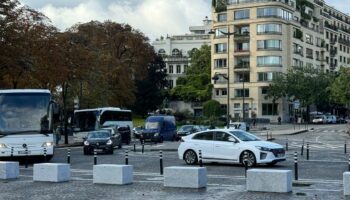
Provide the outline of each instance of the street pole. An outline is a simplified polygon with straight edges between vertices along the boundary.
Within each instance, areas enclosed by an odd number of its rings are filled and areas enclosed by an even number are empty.
[[[230,118],[230,87],[229,89],[230,85],[229,86],[230,82],[230,74],[229,65],[230,67],[229,62],[230,64],[229,59],[230,55],[229,54],[230,38],[230,32],[227,33],[228,38],[227,47],[227,56],[228,54],[227,59],[227,114],[226,118],[227,116],[226,123],[227,129],[229,128]]]
[[[244,74],[242,79],[243,83],[243,116],[242,114],[243,118],[242,122],[243,121],[244,123],[245,119],[245,105],[244,107],[245,101],[245,89],[244,84],[245,80],[244,79]]]

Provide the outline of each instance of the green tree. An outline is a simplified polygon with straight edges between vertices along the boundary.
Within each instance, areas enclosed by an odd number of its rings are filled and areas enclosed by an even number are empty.
[[[337,103],[348,106],[350,106],[350,68],[347,68],[341,67],[339,73],[339,74],[335,79],[333,83],[331,84],[329,88],[331,95],[332,100],[333,100]]]
[[[210,101],[206,101],[203,105],[203,115],[211,120],[215,120],[219,117],[224,113],[221,107],[221,105],[218,101],[214,100],[208,100]]]
[[[182,77],[178,78],[177,82],[177,86],[170,91],[172,97],[189,102],[203,102],[207,100],[211,99],[212,86],[211,81],[210,69],[211,63],[211,48],[207,45],[203,45],[200,49],[192,53],[191,58],[191,64],[186,72],[186,77]]]

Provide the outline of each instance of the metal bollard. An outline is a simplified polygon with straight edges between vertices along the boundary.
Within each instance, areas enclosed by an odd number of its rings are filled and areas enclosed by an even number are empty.
[[[248,163],[248,155],[246,151],[245,153],[244,151],[243,162],[245,169],[245,177],[247,177]]]
[[[128,165],[128,150],[126,150],[125,153],[125,165]]]
[[[144,141],[142,141],[142,155],[144,152]]]
[[[97,165],[97,153],[96,149],[92,150],[94,151],[94,165]]]
[[[347,141],[345,139],[344,148],[344,154],[347,154]]]
[[[348,171],[350,171],[350,155],[349,153],[348,164]]]
[[[159,151],[160,161],[160,175],[163,175],[163,155],[161,150]]]
[[[44,161],[47,162],[47,150],[48,149],[44,148]]]
[[[11,162],[13,159],[14,148],[12,147],[11,147]]]
[[[136,144],[134,143],[133,147],[134,145],[134,152],[136,152]]]
[[[307,160],[309,160],[309,143],[307,141],[307,152],[306,150],[307,156]]]
[[[269,134],[267,130],[267,139],[265,140],[269,140]]]
[[[67,163],[70,164],[70,149],[67,149]]]
[[[294,154],[294,170],[295,180],[298,180],[298,156],[296,151]]]
[[[286,146],[285,150],[288,151],[288,139],[286,139]]]
[[[304,138],[303,140],[301,150],[301,156],[303,156],[304,146]]]
[[[203,166],[202,159],[202,155],[201,150],[198,151],[199,157],[199,164],[201,168]]]
[[[25,168],[28,168],[28,149],[29,148],[25,147],[25,156],[26,154],[25,159]]]

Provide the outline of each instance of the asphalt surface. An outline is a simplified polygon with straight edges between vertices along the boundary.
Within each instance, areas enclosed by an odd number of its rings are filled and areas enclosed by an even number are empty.
[[[0,199],[110,199],[244,199],[316,199],[325,199],[329,200],[350,199],[343,196],[342,175],[349,167],[348,161],[349,155],[344,153],[344,145],[347,141],[347,153],[350,153],[350,138],[348,134],[346,125],[322,125],[313,127],[314,130],[296,135],[273,135],[274,141],[285,146],[288,141],[287,161],[280,163],[273,167],[259,166],[257,168],[287,169],[293,170],[294,164],[293,156],[294,152],[298,152],[299,168],[299,181],[294,181],[293,192],[284,194],[252,192],[246,192],[245,185],[244,168],[240,165],[208,163],[204,165],[208,171],[208,187],[203,189],[190,189],[168,188],[163,187],[163,177],[160,173],[159,164],[159,149],[169,149],[163,152],[164,161],[164,167],[171,166],[186,166],[185,162],[178,159],[177,152],[173,151],[179,143],[166,142],[162,144],[146,144],[146,149],[153,149],[156,151],[146,151],[141,154],[141,146],[137,145],[137,151],[133,153],[133,145],[125,146],[121,150],[116,149],[113,155],[98,155],[98,164],[124,164],[125,149],[129,149],[129,164],[134,165],[134,184],[122,186],[92,184],[92,178],[93,156],[83,156],[82,147],[71,147],[71,181],[63,183],[52,183],[32,182],[33,171],[31,163],[27,169],[21,164],[19,179],[7,181],[0,181]],[[67,148],[55,149],[55,155],[51,162],[58,163],[63,163],[67,161]],[[309,143],[309,160],[306,159],[306,143]],[[299,154],[304,140],[304,148],[303,157]]]

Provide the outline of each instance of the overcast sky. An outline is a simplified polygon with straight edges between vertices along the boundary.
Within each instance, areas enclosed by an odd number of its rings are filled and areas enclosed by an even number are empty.
[[[93,20],[103,21],[108,19],[120,23],[127,23],[142,32],[152,40],[161,36],[188,33],[188,27],[192,25],[202,25],[202,20],[207,16],[211,18],[210,8],[211,4],[211,0],[20,0],[21,3],[38,10],[42,12],[51,19],[53,24],[61,30],[68,28],[78,22],[87,22]],[[327,0],[328,4],[346,13],[350,13],[350,2],[344,3],[350,0]]]

